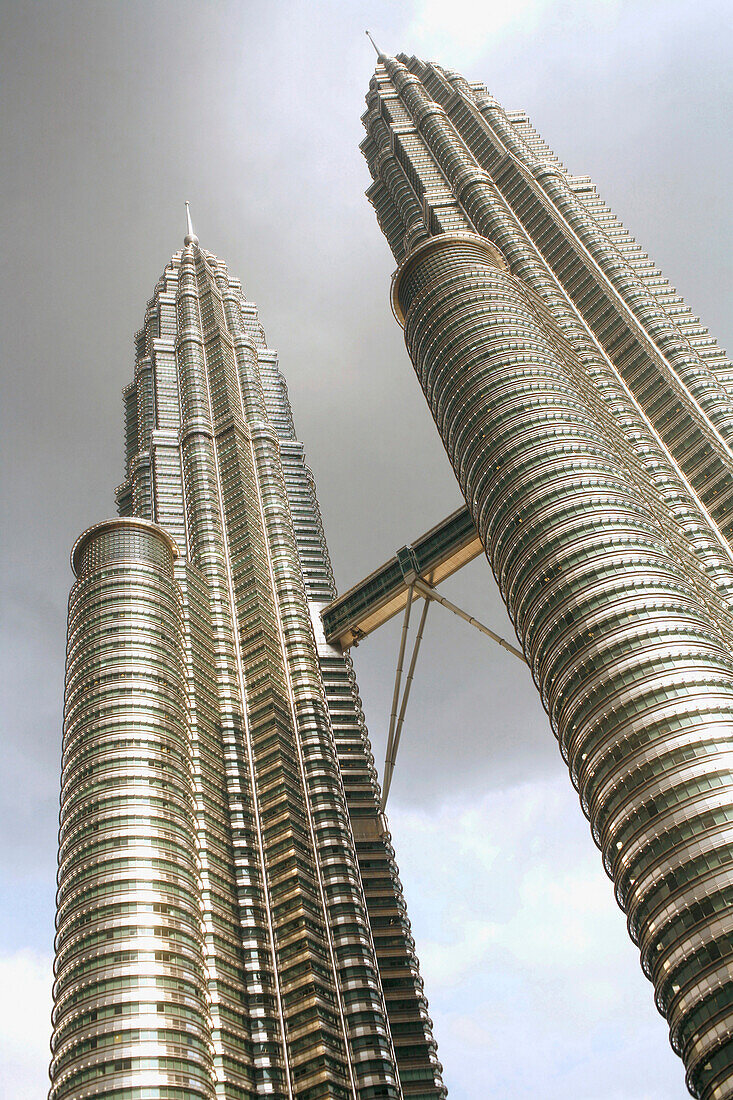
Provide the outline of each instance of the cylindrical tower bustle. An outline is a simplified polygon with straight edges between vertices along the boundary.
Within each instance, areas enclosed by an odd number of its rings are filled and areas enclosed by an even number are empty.
[[[174,542],[162,529],[145,520],[128,518],[105,521],[83,533],[71,553],[76,580],[70,596],[61,803],[51,1100],[140,1096],[212,1100],[215,1094],[202,948],[200,903],[182,649],[181,597],[173,576]]]

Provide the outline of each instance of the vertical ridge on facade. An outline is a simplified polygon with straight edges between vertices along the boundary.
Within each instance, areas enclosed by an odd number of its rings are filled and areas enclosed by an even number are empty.
[[[733,619],[733,497],[731,367],[720,349],[597,195],[588,177],[570,176],[521,112],[507,115],[485,89],[438,65],[401,55],[380,58],[368,92],[363,149],[374,180],[368,196],[399,267],[393,285],[393,309],[405,332],[407,348],[505,601],[622,908],[677,1052],[685,1062],[689,1090],[703,1100],[733,1097],[733,926],[731,892],[733,881]]]

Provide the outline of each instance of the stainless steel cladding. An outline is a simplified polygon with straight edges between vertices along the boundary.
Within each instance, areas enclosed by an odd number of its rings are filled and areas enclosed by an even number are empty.
[[[256,311],[221,261],[202,248],[191,230],[159,281],[136,340],[135,380],[125,391],[127,474],[116,495],[123,517],[84,534],[73,554],[79,580],[72,593],[62,819],[58,973],[51,1097],[160,1098],[340,1098],[443,1098],[445,1091],[390,837],[379,809],[379,789],[350,661],[323,639],[319,610],[336,595],[314,485],[294,429],[287,391]]]
[[[52,1085],[52,1098],[131,1094],[128,1090],[167,1086],[174,1095],[213,1098],[215,1093],[200,914],[200,886],[196,854],[196,826],[187,721],[181,598],[173,577],[174,543],[161,529],[140,520],[120,519],[97,525],[80,538],[72,561],[78,578],[70,598],[62,783]]]
[[[733,654],[731,522],[732,509],[730,363],[595,194],[588,177],[570,177],[520,112],[507,116],[481,85],[468,85],[458,74],[403,57],[381,58],[367,98],[365,153],[375,180],[369,195],[399,265],[391,297],[409,353],[485,549],[628,923],[695,1097],[717,1100],[733,1096]]]

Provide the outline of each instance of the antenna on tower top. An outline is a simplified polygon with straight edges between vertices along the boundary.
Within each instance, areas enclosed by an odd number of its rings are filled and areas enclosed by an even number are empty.
[[[383,54],[376,44],[369,30],[366,30],[365,32],[371,43],[379,59],[385,56]]]
[[[189,202],[185,200],[187,227],[187,234],[184,240],[184,245],[192,245],[199,246],[199,240],[194,232],[191,219]]]

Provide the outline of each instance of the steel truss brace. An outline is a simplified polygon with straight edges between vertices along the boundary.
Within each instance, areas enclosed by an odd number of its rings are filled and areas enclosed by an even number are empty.
[[[439,594],[436,589],[425,582],[420,578],[415,578],[414,587],[426,600],[432,600],[439,603],[470,624],[520,660],[525,662],[525,658],[522,652],[469,614]]]
[[[434,601],[441,604],[523,662],[525,658],[521,651],[463,610],[439,594],[436,589],[415,574],[405,577],[409,584],[399,647],[383,777],[381,809],[385,809],[390,789],[409,696],[430,602]],[[423,598],[423,608],[411,655],[404,690],[400,700],[400,694],[405,652],[411,616],[411,606],[416,593]]]
[[[411,656],[404,690],[401,702],[398,701],[405,647],[409,625],[412,600],[414,587],[410,585],[403,624],[396,674],[383,777],[383,788],[381,808],[385,808],[391,784],[402,729],[418,654],[429,607],[429,599],[424,599],[422,612]]]

